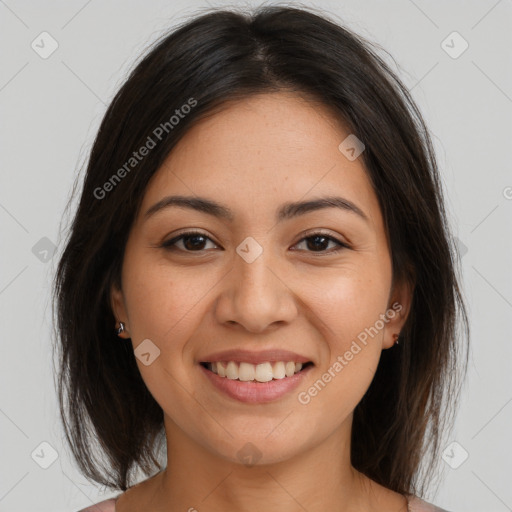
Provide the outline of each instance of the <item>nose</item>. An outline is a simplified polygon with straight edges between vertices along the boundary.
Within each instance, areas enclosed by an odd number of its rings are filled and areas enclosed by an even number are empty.
[[[268,250],[264,250],[260,256],[250,263],[235,253],[233,269],[223,279],[219,297],[216,302],[216,316],[218,321],[223,324],[236,324],[253,333],[259,333],[275,327],[289,323],[295,318],[298,312],[297,306],[298,302],[295,293],[291,288],[291,280],[278,269],[284,266],[279,266]]]

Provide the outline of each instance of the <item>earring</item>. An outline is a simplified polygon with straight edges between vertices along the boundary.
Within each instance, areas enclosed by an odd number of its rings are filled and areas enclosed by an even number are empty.
[[[125,331],[125,324],[123,322],[119,322],[119,328],[116,329],[117,336],[118,335]]]
[[[398,341],[400,333],[396,334],[393,334],[393,340],[395,345],[398,345],[399,343],[399,341]]]

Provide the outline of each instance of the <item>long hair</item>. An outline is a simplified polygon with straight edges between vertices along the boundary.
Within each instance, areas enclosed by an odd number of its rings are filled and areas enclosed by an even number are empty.
[[[163,429],[163,412],[142,381],[131,346],[119,342],[113,327],[116,322],[109,303],[112,284],[119,286],[125,245],[149,181],[184,134],[201,119],[216,112],[230,101],[268,92],[294,91],[321,102],[366,145],[361,158],[379,201],[391,250],[393,281],[406,280],[414,285],[411,308],[397,348],[383,351],[374,379],[354,412],[350,457],[354,467],[375,481],[397,492],[422,494],[437,464],[443,429],[453,417],[461,380],[468,367],[457,328],[462,325],[469,342],[467,314],[458,282],[456,252],[447,221],[439,172],[428,130],[410,94],[372,44],[321,14],[302,8],[266,6],[249,13],[226,10],[203,13],[160,38],[139,61],[107,109],[90,153],[79,202],[55,277],[54,302],[59,406],[66,436],[81,471],[88,478],[112,488],[127,490],[136,468],[149,475],[158,468],[157,456]],[[135,159],[132,154],[150,141],[155,145],[144,158]]]

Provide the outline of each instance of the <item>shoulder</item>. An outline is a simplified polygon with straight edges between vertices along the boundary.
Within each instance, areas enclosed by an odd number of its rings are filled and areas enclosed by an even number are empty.
[[[80,510],[77,512],[115,512],[115,508],[116,498],[111,498],[113,499],[108,499]]]
[[[444,509],[438,507],[421,499],[416,496],[408,496],[407,498],[408,500],[409,512],[449,512]]]

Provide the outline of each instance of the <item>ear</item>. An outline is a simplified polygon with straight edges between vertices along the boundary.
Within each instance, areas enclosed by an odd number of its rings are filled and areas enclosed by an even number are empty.
[[[118,326],[118,322],[123,322],[125,325],[125,331],[118,335],[123,338],[130,338],[129,329],[129,325],[128,318],[124,296],[123,292],[117,285],[113,284],[111,288],[110,295],[110,303],[113,314],[116,320],[116,326]]]
[[[405,278],[399,282],[394,284],[391,291],[386,315],[389,319],[385,325],[382,349],[387,349],[393,347],[395,343],[395,334],[400,334],[407,319],[410,311],[414,289],[414,284]]]

